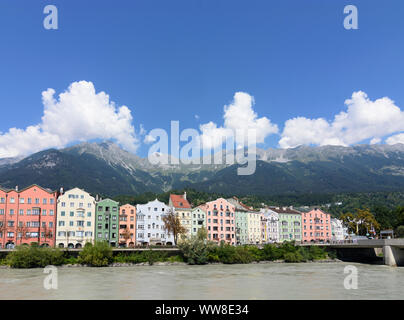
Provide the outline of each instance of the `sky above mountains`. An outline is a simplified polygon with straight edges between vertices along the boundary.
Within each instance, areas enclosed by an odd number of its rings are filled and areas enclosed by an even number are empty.
[[[398,0],[380,1],[373,0],[355,1],[359,16],[359,30],[346,30],[343,25],[345,1],[304,0],[260,1],[225,0],[221,1],[174,0],[132,1],[39,1],[5,0],[0,3],[0,34],[2,40],[0,82],[1,113],[0,130],[0,158],[23,155],[53,147],[60,148],[81,141],[114,140],[127,150],[144,156],[155,139],[148,134],[154,127],[170,131],[170,121],[179,120],[180,129],[193,128],[199,131],[202,138],[215,144],[215,137],[238,128],[256,128],[258,146],[287,148],[299,145],[350,145],[360,143],[404,143],[403,39],[404,27],[404,3]],[[49,3],[58,8],[58,30],[46,30],[43,26],[44,8]]]

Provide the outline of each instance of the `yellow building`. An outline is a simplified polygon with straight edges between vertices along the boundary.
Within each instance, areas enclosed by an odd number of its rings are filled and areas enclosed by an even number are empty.
[[[185,235],[180,236],[179,239],[180,240],[182,236],[185,236],[186,238],[190,238],[192,233],[192,217],[191,213],[192,209],[190,204],[189,203],[186,198],[186,193],[185,191],[184,195],[180,195],[170,194],[169,202],[169,206],[173,208],[175,213],[179,217],[181,224],[187,231]]]
[[[248,235],[248,240],[249,244],[258,244],[262,243],[261,222],[261,215],[259,212],[249,211],[247,214]]]

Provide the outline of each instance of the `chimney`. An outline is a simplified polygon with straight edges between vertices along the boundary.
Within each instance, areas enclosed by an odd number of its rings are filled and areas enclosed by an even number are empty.
[[[15,189],[16,192],[18,192],[18,186],[16,186]]]
[[[64,188],[62,186],[60,189],[60,193],[62,196],[64,192]]]
[[[183,196],[184,200],[186,200],[186,191],[184,191],[184,195]]]
[[[96,198],[97,203],[99,201],[99,197],[97,193]]]

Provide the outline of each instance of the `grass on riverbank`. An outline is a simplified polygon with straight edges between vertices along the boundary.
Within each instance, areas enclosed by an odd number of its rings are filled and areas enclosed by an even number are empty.
[[[153,250],[134,252],[121,252],[115,255],[107,243],[103,242],[98,242],[93,245],[87,244],[77,257],[72,255],[68,252],[56,248],[52,248],[33,246],[18,246],[15,251],[10,252],[0,263],[15,268],[27,268],[44,267],[48,265],[53,265],[57,266],[69,264],[78,264],[96,267],[104,267],[116,263],[128,263],[132,264],[143,263],[147,263],[151,265],[157,262],[184,262],[195,265],[196,264],[218,263],[231,264],[243,264],[255,262],[282,260],[286,262],[302,262],[313,261],[330,258],[335,258],[334,254],[326,251],[325,249],[316,246],[310,247],[301,247],[289,242],[280,245],[268,244],[261,249],[254,246],[240,246],[236,247],[225,244],[218,245],[202,240],[192,239],[179,244],[180,254],[163,251],[153,251]]]

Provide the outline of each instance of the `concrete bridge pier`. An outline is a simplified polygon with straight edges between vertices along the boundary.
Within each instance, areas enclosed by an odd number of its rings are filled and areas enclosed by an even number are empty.
[[[398,247],[391,246],[389,245],[385,245],[384,247],[383,245],[383,250],[384,264],[390,266],[404,266],[404,250]]]

